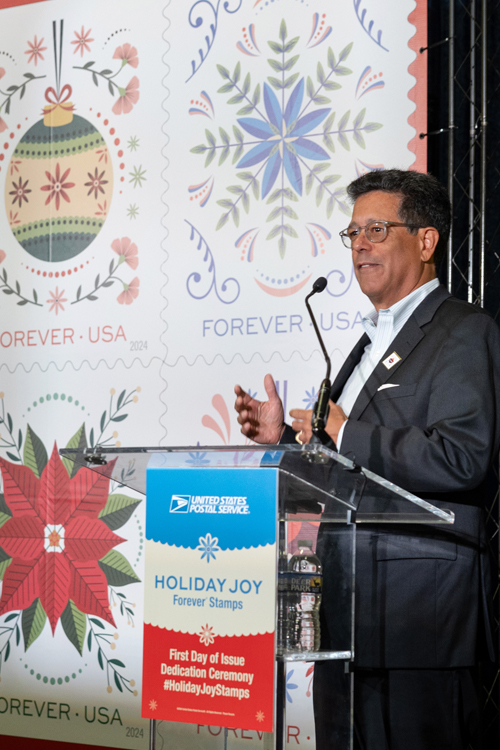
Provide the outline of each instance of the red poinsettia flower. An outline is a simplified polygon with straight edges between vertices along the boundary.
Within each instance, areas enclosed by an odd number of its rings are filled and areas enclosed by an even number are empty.
[[[108,497],[109,477],[82,468],[71,480],[58,454],[55,444],[51,457],[39,480],[28,467],[10,463],[0,458],[0,466],[3,478],[5,500],[13,515],[0,529],[0,545],[7,554],[13,558],[4,575],[2,594],[0,601],[0,615],[12,610],[26,609],[38,597],[46,613],[53,632],[70,598],[83,613],[95,615],[115,625],[109,606],[107,579],[97,562],[113,548],[125,540],[111,531],[98,515],[105,505]],[[107,466],[111,474],[113,465]]]
[[[64,182],[71,170],[71,168],[67,169],[61,177],[60,172],[60,167],[58,162],[56,165],[55,176],[52,176],[47,170],[45,173],[49,181],[49,185],[45,185],[40,188],[43,191],[49,191],[49,195],[45,202],[47,206],[55,195],[56,210],[59,210],[61,196],[68,204],[71,200],[65,190],[75,187],[75,183]]]

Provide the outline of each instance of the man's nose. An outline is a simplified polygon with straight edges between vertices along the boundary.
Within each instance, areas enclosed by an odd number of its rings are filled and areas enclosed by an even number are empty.
[[[365,227],[359,227],[358,233],[356,237],[351,241],[351,249],[354,251],[358,251],[370,248],[371,244],[366,235]]]

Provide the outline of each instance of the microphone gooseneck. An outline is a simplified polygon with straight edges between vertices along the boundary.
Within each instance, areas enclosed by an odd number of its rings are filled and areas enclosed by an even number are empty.
[[[325,346],[309,302],[310,297],[317,293],[321,293],[327,287],[327,279],[324,277],[320,277],[314,282],[312,290],[305,298],[305,303],[311,319],[314,329],[322,350],[327,366],[326,376],[321,384],[318,395],[318,399],[313,410],[313,414],[311,422],[313,435],[310,443],[324,444],[335,449],[335,444],[325,430],[326,421],[328,416],[329,402],[331,387],[330,377],[331,367],[331,361]]]

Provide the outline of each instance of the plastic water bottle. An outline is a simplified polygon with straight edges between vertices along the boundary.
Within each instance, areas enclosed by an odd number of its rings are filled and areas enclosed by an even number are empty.
[[[319,650],[320,642],[320,633],[319,610],[321,601],[322,581],[322,566],[320,560],[312,551],[312,542],[308,540],[298,540],[298,553],[292,556],[288,567],[287,584],[288,592],[286,612],[287,618],[285,637],[285,643],[287,650],[305,652]]]

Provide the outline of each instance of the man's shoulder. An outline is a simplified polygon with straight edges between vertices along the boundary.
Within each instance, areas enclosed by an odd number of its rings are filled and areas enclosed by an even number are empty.
[[[443,326],[450,329],[468,319],[479,327],[490,326],[497,327],[488,312],[482,308],[452,295],[441,285],[423,300],[416,312],[416,318],[422,326],[429,324]]]

